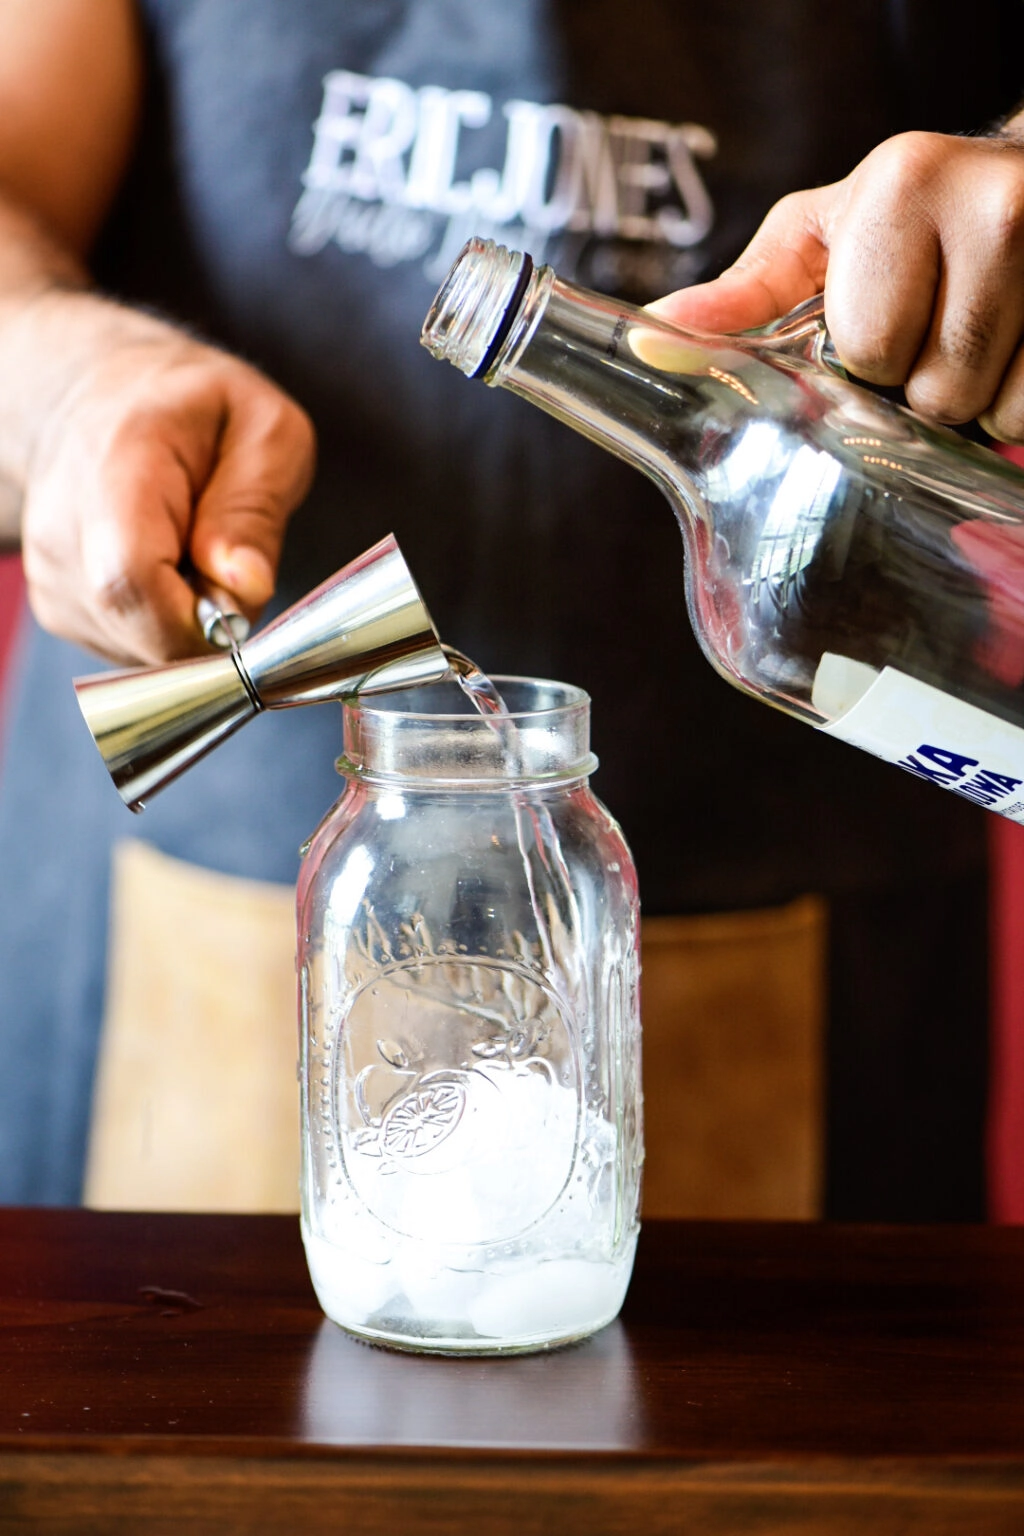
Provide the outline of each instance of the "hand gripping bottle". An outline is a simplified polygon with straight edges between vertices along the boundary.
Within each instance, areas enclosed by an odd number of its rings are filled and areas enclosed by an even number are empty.
[[[1024,477],[1003,459],[846,379],[827,335],[820,297],[760,331],[721,337],[686,331],[639,309],[573,286],[521,253],[472,239],[445,280],[424,325],[423,345],[469,375],[522,396],[648,474],[670,499],[683,532],[689,616],[700,645],[714,667],[740,690],[1016,821],[1024,823]]]

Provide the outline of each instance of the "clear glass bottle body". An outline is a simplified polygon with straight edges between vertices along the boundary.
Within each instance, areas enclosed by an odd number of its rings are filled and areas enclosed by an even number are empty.
[[[589,790],[588,700],[577,689],[526,680],[497,680],[517,727],[518,761],[510,766],[505,737],[444,684],[346,709],[346,791],[313,838],[302,867],[298,900],[303,1100],[303,1233],[313,1282],[328,1317],[369,1340],[410,1349],[493,1354],[551,1347],[589,1334],[617,1315],[628,1283],[636,1242],[641,1154],[636,879],[620,829]]]
[[[707,657],[722,675],[747,693],[1020,820],[1024,814],[1024,475],[1002,459],[847,380],[835,366],[819,300],[762,332],[723,338],[686,332],[645,312],[572,286],[542,267],[527,279],[510,252],[471,241],[442,289],[424,329],[424,345],[473,375],[520,394],[641,469],[660,485],[676,510],[685,540],[687,597],[692,626]]]

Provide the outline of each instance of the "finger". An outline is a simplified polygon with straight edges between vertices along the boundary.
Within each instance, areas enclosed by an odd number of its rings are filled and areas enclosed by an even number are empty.
[[[158,439],[128,441],[83,487],[79,508],[80,558],[86,613],[96,632],[89,644],[150,662],[202,652],[204,643],[195,615],[195,594],[179,569],[192,515],[193,491],[188,471],[171,448]]]
[[[97,632],[94,643],[148,662],[194,654],[202,649],[202,635],[196,620],[196,596],[178,570],[174,550],[164,551],[154,547],[144,536],[144,528],[154,526],[154,517],[130,514],[92,520],[82,531],[82,567],[91,600],[88,611]]]
[[[68,590],[65,568],[58,568],[34,546],[26,545],[23,554],[29,601],[39,624],[54,633],[121,665],[149,664],[203,652],[205,647],[194,617],[194,600],[179,601],[180,578],[168,567],[148,574],[143,582],[130,568],[131,556],[126,553],[116,528],[108,536],[94,528],[86,539],[79,567],[77,590]]]
[[[926,340],[906,382],[907,402],[914,410],[937,421],[955,424],[970,421],[983,414],[993,403],[1021,335],[1024,317],[1020,294],[996,284],[988,285],[980,277],[978,289],[954,271],[940,281],[935,311]],[[1019,290],[1024,272],[1012,286]]]
[[[307,491],[312,475],[315,451],[313,431],[307,417],[292,401],[261,381],[257,387],[242,379],[231,391],[228,414],[213,471],[199,499],[189,540],[189,550],[196,569],[248,618],[254,619],[273,593],[282,543],[289,519]]]
[[[822,290],[828,258],[825,234],[829,206],[838,192],[834,186],[784,197],[769,213],[752,241],[735,263],[713,282],[677,291],[647,306],[652,312],[676,324],[712,332],[733,332],[766,325]]]
[[[1018,349],[1005,372],[994,398],[988,408],[978,415],[979,424],[996,440],[1008,443],[1024,443],[1024,346]]]
[[[1006,160],[993,163],[986,178],[976,177],[961,190],[961,205],[943,233],[943,270],[928,334],[906,382],[908,403],[922,414],[951,424],[969,421],[987,411],[994,401],[1024,333],[1024,181],[1015,165]],[[1008,171],[1016,184],[1003,185]],[[1012,216],[1014,199],[1022,217]]]
[[[230,636],[239,641],[246,639],[250,628],[249,622],[236,611],[233,596],[197,573],[190,557],[186,556],[179,563],[179,571],[196,595],[196,620],[207,642],[221,648],[231,644]]]
[[[907,134],[878,146],[848,179],[845,196],[832,223],[825,290],[828,327],[842,364],[855,376],[880,385],[902,385],[909,376],[929,330],[942,269],[934,184],[943,171],[942,144],[935,135]]]

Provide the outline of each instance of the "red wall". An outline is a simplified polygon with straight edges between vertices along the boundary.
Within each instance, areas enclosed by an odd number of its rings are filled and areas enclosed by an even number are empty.
[[[0,556],[0,697],[2,693],[5,666],[17,629],[23,602],[23,584],[19,559],[15,556]]]
[[[991,970],[992,980],[990,1098],[988,1129],[989,1217],[996,1222],[1024,1222],[1024,828],[994,815],[989,817],[992,879]],[[1024,448],[1006,450],[1008,456],[1024,468]]]
[[[990,1098],[988,1129],[989,1215],[996,1222],[1024,1222],[1024,827],[990,815],[992,874],[992,974]]]

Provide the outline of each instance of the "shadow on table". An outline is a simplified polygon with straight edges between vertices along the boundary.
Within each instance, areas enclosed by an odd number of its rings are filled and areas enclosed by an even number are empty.
[[[644,1435],[640,1397],[628,1336],[618,1321],[582,1344],[544,1354],[498,1359],[457,1359],[395,1353],[362,1344],[324,1319],[307,1361],[301,1429],[305,1440],[321,1443],[512,1448],[623,1450],[643,1444]]]

